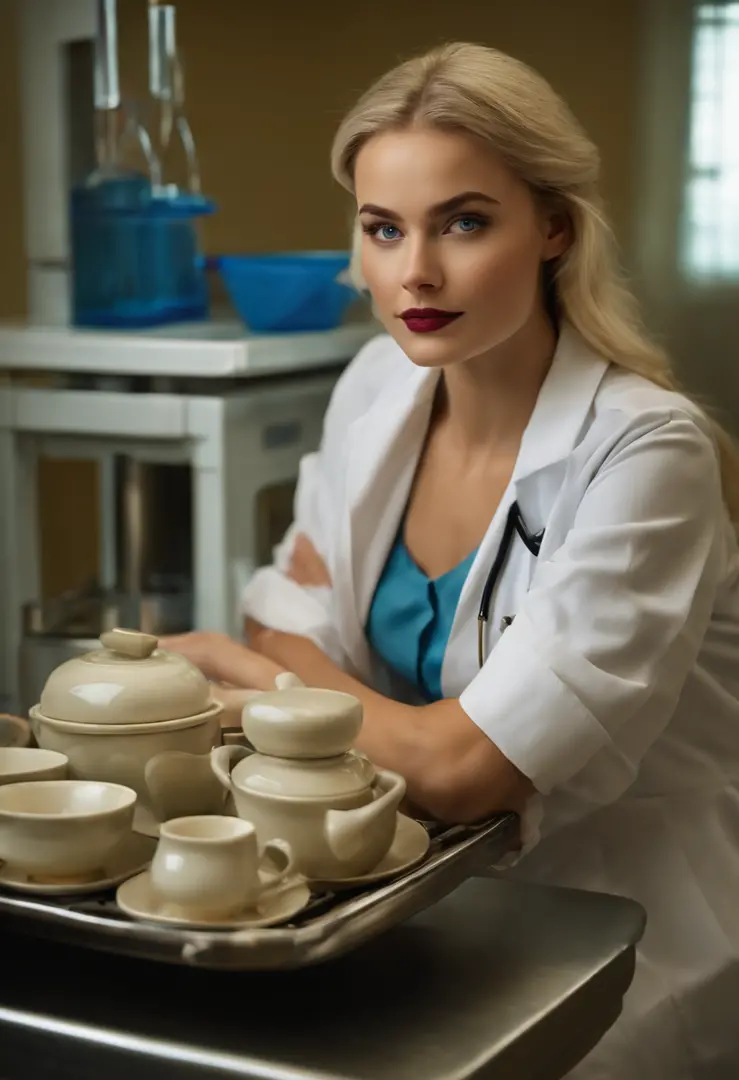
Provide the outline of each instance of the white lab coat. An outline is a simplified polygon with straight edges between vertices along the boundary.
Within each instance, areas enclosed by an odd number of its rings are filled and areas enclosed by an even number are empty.
[[[529,822],[540,827],[511,873],[521,879],[607,891],[633,897],[647,908],[649,922],[622,1018],[572,1077],[581,1080],[735,1080],[739,1077],[739,553],[721,498],[717,455],[706,420],[697,406],[597,357],[572,328],[566,326],[522,442],[513,477],[480,547],[460,596],[443,665],[442,687],[540,791]],[[401,519],[428,423],[438,372],[415,367],[389,337],[381,336],[367,344],[342,376],[326,417],[322,447],[302,464],[293,527],[276,554],[275,566],[259,571],[246,590],[244,611],[273,628],[309,636],[340,664],[371,685],[400,696],[402,689],[369,648],[363,631],[374,590]],[[492,603],[486,663],[478,670],[475,620],[481,592],[499,544],[507,511],[515,497],[531,532],[547,527],[538,560],[516,539]],[[301,589],[283,575],[295,531],[306,532],[330,569],[332,589]],[[504,634],[498,628],[505,615],[517,617]]]

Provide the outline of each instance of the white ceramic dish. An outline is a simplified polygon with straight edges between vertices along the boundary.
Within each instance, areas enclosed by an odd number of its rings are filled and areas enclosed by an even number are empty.
[[[151,862],[157,843],[150,838],[132,832],[110,857],[101,872],[101,876],[91,881],[71,884],[42,884],[4,865],[0,865],[0,887],[23,893],[47,896],[80,895],[104,891],[113,888],[130,877],[143,871]]]
[[[255,824],[260,840],[283,839],[291,845],[298,870],[308,878],[356,877],[373,869],[389,850],[396,828],[396,813],[405,792],[405,782],[401,775],[375,767],[365,756],[349,749],[361,726],[362,714],[360,701],[345,693],[295,686],[264,693],[246,701],[242,721],[243,732],[255,752],[236,745],[219,746],[210,753],[214,773],[233,798],[238,816]]]
[[[212,700],[210,684],[203,674],[183,657],[158,648],[157,637],[118,627],[101,635],[101,647],[58,666],[48,677],[38,703],[29,712],[32,732],[39,746],[68,755],[70,777],[122,784],[132,788],[157,819],[164,820],[185,814],[218,813],[223,808],[224,794],[218,791],[207,762],[210,749],[220,744],[221,703]],[[164,755],[173,751],[180,755],[171,769],[167,765]],[[148,764],[157,757],[157,769],[153,773]],[[179,783],[170,781],[174,770]]]
[[[50,884],[66,884],[93,880],[100,877],[104,866],[132,828],[136,793],[128,787],[89,781],[52,780],[10,784],[0,787],[0,859],[17,872]]]
[[[164,903],[181,912],[187,920],[214,922],[225,921],[246,909],[257,908],[261,897],[295,875],[291,849],[284,841],[270,840],[260,849],[255,828],[251,823],[232,816],[202,815],[178,818],[161,824],[159,841],[150,871],[151,881],[156,893]]]
[[[156,723],[121,725],[99,725],[55,720],[41,714],[35,706],[29,713],[38,746],[64,753],[69,759],[71,777],[124,784],[137,792],[141,804],[153,810],[153,817],[167,818],[188,813],[220,812],[224,797],[213,780],[208,763],[208,752],[220,742],[220,706],[216,703],[200,715]],[[175,798],[172,805],[163,805],[167,800],[166,791],[155,781],[155,791],[150,791],[151,769],[147,780],[147,769],[152,759],[157,758],[160,773],[166,776],[166,753],[177,752],[176,765],[186,799]],[[191,776],[185,756],[190,755]],[[151,802],[157,803],[155,812]]]
[[[138,631],[117,628],[101,634],[102,647],[64,662],[49,675],[36,708],[44,716],[61,721],[119,726],[133,724],[159,723],[177,718],[191,717],[206,711],[212,704],[209,683],[199,670],[182,656],[157,648],[158,638]]]
[[[151,809],[140,802],[138,802],[135,809],[132,830],[138,834],[154,840],[158,839],[160,834],[160,822],[155,818]]]
[[[362,875],[337,879],[310,879],[310,884],[315,890],[322,889],[334,891],[342,889],[358,888],[381,882],[406,871],[422,861],[428,852],[430,844],[429,835],[422,824],[398,812],[396,833],[390,849],[377,866],[371,871]]]
[[[238,913],[227,920],[209,921],[191,921],[168,912],[155,895],[152,885],[150,871],[146,871],[124,882],[117,890],[116,901],[121,910],[134,919],[183,927],[212,930],[238,930],[264,928],[288,921],[306,907],[310,899],[310,889],[302,878],[294,878],[276,889],[262,895],[255,906]]]
[[[242,715],[242,728],[249,744],[262,754],[283,759],[326,759],[342,755],[351,748],[362,727],[362,706],[358,699],[345,693],[296,685],[300,681],[293,675],[294,684],[285,687],[283,680],[277,690],[250,696],[245,700]]]
[[[68,769],[68,758],[64,754],[32,747],[22,747],[18,746],[4,747],[0,746],[0,786],[15,783],[66,778]]]

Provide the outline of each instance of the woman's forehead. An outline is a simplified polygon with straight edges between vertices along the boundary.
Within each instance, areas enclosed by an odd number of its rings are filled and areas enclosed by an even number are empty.
[[[411,129],[385,132],[369,138],[357,156],[355,171],[355,188],[358,204],[371,203],[393,209],[395,204],[410,201],[414,207],[425,206],[429,209],[465,191],[480,192],[497,201],[509,195],[517,180],[493,148],[471,135],[434,129]]]

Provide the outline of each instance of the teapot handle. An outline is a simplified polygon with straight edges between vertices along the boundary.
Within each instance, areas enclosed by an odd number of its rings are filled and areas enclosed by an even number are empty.
[[[230,744],[216,747],[211,750],[210,756],[211,768],[222,785],[230,792],[231,786],[231,772],[237,762],[251,755],[252,751],[237,745]]]
[[[406,788],[406,781],[401,775],[391,771],[378,768],[372,784],[372,790],[375,797],[372,806],[378,813],[380,804],[384,808],[389,802],[399,805],[405,794]]]

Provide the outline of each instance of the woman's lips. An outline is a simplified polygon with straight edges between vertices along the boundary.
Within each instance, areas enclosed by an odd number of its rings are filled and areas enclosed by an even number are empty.
[[[463,312],[445,312],[430,309],[427,311],[419,310],[405,312],[400,316],[409,330],[414,333],[426,333],[441,330],[460,317]]]

